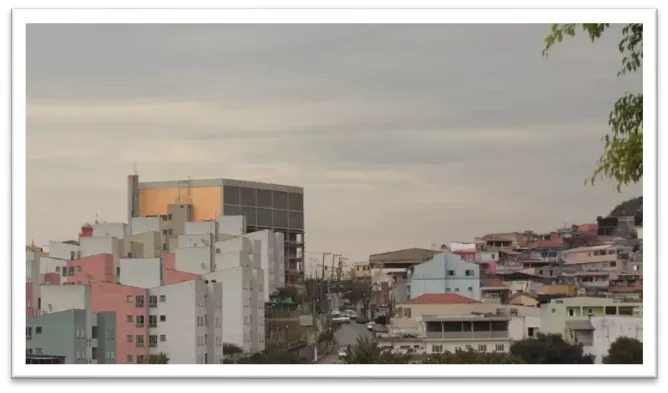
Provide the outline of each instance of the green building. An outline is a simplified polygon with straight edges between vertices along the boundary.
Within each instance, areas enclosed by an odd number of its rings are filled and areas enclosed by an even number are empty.
[[[548,333],[552,333],[565,334],[568,322],[587,321],[590,316],[617,316],[621,315],[634,316],[642,316],[642,303],[626,303],[618,302],[612,298],[586,297],[572,297],[568,298],[554,299],[547,303],[541,306],[541,332]]]

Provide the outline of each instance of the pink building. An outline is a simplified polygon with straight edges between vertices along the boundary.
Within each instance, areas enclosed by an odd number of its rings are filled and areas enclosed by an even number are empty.
[[[612,245],[602,245],[604,246],[582,247],[565,251],[565,265],[575,267],[579,270],[618,270],[618,252],[617,247]]]
[[[469,262],[473,262],[475,261],[476,249],[462,249],[458,250],[452,252],[458,255],[463,259],[461,260]]]
[[[171,253],[162,253],[161,256],[163,260],[166,269],[170,269],[174,270],[175,268],[175,254]]]
[[[61,277],[60,273],[45,273],[43,279],[43,283],[45,284],[56,285],[60,285],[61,281]]]
[[[112,254],[98,254],[75,260],[68,261],[66,268],[68,272],[66,283],[86,283],[90,281],[95,281],[114,282],[114,262]]]
[[[26,316],[29,317],[34,316],[34,307],[36,307],[37,306],[33,304],[32,287],[32,283],[30,282],[26,282]]]
[[[165,270],[164,285],[169,285],[178,283],[186,281],[190,281],[200,279],[200,275],[194,274],[195,273],[183,272],[178,270],[166,268]]]
[[[116,318],[117,364],[137,363],[145,361],[148,357],[148,290],[109,282],[95,281],[91,283],[91,300],[93,313],[108,312],[115,312]]]

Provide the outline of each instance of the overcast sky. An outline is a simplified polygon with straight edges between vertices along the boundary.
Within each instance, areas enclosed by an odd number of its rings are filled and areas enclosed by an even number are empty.
[[[28,149],[27,153],[28,237],[38,243],[76,238],[81,224],[96,219],[119,222],[126,220],[126,178],[136,164],[141,181],[223,177],[304,186],[308,252],[340,252],[356,262],[373,253],[459,241],[497,231],[550,230],[565,224],[595,222],[596,216],[608,214],[617,203],[642,194],[641,184],[626,188],[619,195],[611,182],[586,187],[582,181],[591,173],[603,148],[601,137],[608,131],[607,115],[617,96],[627,90],[641,91],[641,76],[616,78],[620,60],[616,46],[621,30],[617,27],[595,45],[582,35],[554,48],[548,59],[540,55],[549,25],[29,25],[27,33]]]

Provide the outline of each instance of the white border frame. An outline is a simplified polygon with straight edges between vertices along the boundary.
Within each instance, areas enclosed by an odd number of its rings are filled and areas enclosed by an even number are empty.
[[[336,23],[524,23],[578,23],[602,20],[611,23],[644,23],[644,39],[643,88],[644,96],[645,128],[651,131],[644,136],[645,175],[643,180],[645,243],[645,273],[657,272],[657,212],[656,208],[657,96],[657,15],[654,9],[382,9],[145,9],[138,10],[23,9],[12,12],[12,65],[13,185],[12,190],[13,214],[12,281],[13,296],[23,292],[25,273],[26,213],[26,24],[31,23]],[[283,365],[232,365],[218,366],[184,365],[148,366],[126,365],[107,365],[100,367],[81,365],[50,366],[24,365],[25,297],[20,295],[12,297],[12,374],[14,378],[131,377],[182,378],[186,377],[279,378],[355,377],[370,378],[525,378],[561,377],[582,378],[657,378],[657,281],[647,279],[644,283],[644,365],[521,365],[507,366],[483,365],[321,365],[305,366]]]

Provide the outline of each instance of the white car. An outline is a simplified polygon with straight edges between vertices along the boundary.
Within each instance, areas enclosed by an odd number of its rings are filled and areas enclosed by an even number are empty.
[[[350,317],[346,315],[341,315],[343,316],[339,317],[339,322],[342,323],[349,323],[351,322],[351,318]]]
[[[367,325],[367,329],[371,331],[372,331],[375,325],[375,323],[373,322],[369,322]]]
[[[339,349],[338,353],[338,357],[341,359],[346,357],[347,355],[347,348],[345,347],[343,347]]]

